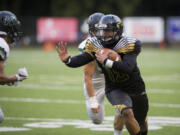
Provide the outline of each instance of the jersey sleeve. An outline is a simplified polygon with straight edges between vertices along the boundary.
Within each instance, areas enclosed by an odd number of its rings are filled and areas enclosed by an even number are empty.
[[[141,51],[142,47],[142,43],[138,40],[135,42],[134,51],[133,52],[138,55]]]
[[[131,74],[133,71],[134,67],[138,66],[137,65],[137,56],[141,51],[141,46],[142,46],[140,41],[138,39],[136,42],[129,44],[123,47],[118,50],[118,53],[122,53],[123,55],[123,61],[121,62],[117,62],[115,61],[113,65],[113,69],[118,70],[116,71],[121,71],[125,73]]]
[[[0,46],[0,61],[5,61],[6,57],[6,53],[5,49]]]
[[[68,66],[74,68],[82,66],[94,60],[92,56],[85,52],[84,52],[80,54],[72,57],[70,58],[69,59],[67,63],[65,64]]]
[[[137,60],[136,62],[137,56],[137,55],[133,53],[127,53],[129,54],[125,54],[123,57],[123,61],[121,62],[117,62],[116,60],[113,64],[113,67],[112,68],[117,71],[120,71],[124,73],[131,74],[132,73],[135,66],[137,66]]]

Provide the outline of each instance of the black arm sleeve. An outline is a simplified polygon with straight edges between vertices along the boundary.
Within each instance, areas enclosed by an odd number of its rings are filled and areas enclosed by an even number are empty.
[[[121,62],[114,61],[116,62],[114,62],[112,67],[114,70],[121,71],[125,73],[131,74],[134,68],[137,64],[136,60],[137,56],[135,53],[130,53],[125,55],[124,54],[123,61]]]
[[[82,53],[76,56],[70,58],[69,62],[65,64],[68,66],[73,68],[82,66],[94,60],[94,58],[89,54],[85,52]]]

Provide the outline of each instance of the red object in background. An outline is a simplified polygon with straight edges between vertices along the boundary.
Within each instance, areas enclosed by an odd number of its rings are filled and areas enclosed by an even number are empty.
[[[46,42],[45,44],[44,42],[43,49],[45,52],[49,52],[53,50],[54,50],[55,44],[50,42]]]
[[[138,24],[133,24],[132,27],[132,36],[137,36],[138,37],[143,35],[150,36],[150,37],[154,36],[156,31],[155,29],[156,28],[151,25],[141,24],[136,23]]]
[[[41,18],[37,20],[37,37],[38,41],[43,42],[56,42],[60,40],[71,42],[77,41],[78,35],[78,20],[75,18]]]

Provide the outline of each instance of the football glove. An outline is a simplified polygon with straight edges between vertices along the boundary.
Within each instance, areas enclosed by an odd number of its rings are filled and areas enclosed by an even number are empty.
[[[28,73],[26,68],[24,67],[22,68],[21,68],[17,71],[16,76],[18,81],[23,81],[23,80],[28,78]]]
[[[99,104],[95,96],[91,97],[89,99],[90,108],[98,108]]]

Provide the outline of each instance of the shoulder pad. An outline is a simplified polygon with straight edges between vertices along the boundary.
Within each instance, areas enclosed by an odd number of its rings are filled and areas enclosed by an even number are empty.
[[[126,54],[134,51],[135,45],[136,44],[129,44],[117,50],[118,53],[121,53]]]
[[[142,46],[140,41],[139,40],[134,43],[132,44],[129,44],[117,50],[118,53],[122,53],[125,54],[133,52],[134,53],[138,55],[141,51],[141,46]]]
[[[0,38],[0,60],[5,61],[7,58],[9,54],[9,47],[5,41],[4,39]]]
[[[6,52],[4,48],[0,47],[0,59],[1,61],[5,61],[6,57]]]
[[[90,54],[90,55],[94,57],[94,55],[98,49],[103,48],[104,48],[96,37],[90,37],[92,38],[88,38],[85,46],[84,52],[86,52]]]
[[[118,53],[122,53],[125,54],[133,52],[136,54],[140,54],[139,53],[141,50],[141,42],[138,40],[134,38],[127,37],[123,37],[118,43],[116,47],[117,48],[115,48]]]
[[[85,52],[89,53],[93,58],[94,56],[94,55],[98,49],[98,47],[93,44],[90,40],[87,40],[86,43],[84,51]]]

